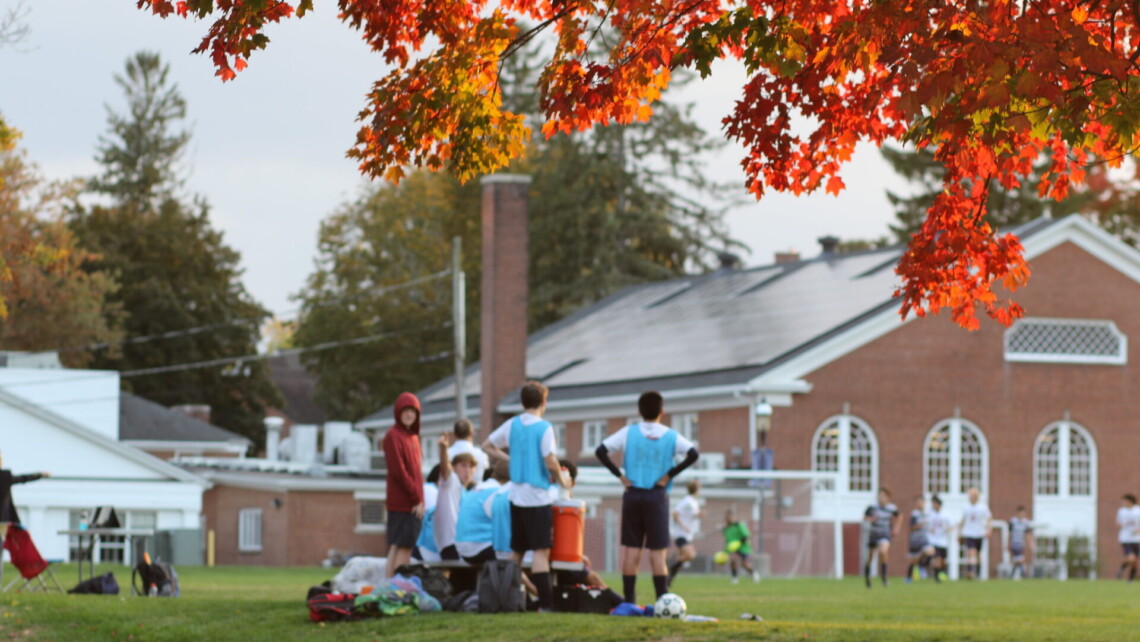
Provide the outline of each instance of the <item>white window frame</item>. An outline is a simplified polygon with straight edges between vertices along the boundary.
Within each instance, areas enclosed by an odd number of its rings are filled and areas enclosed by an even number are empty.
[[[699,446],[699,413],[682,413],[676,414],[671,417],[671,427],[696,446]]]
[[[1034,442],[1033,463],[1034,495],[1039,497],[1060,498],[1097,498],[1098,453],[1095,441],[1089,431],[1079,424],[1069,421],[1058,421],[1047,425],[1038,435]],[[1039,481],[1041,458],[1040,448],[1046,435],[1057,430],[1056,493],[1046,493],[1041,491]],[[1088,474],[1087,485],[1089,493],[1073,494],[1073,454],[1071,446],[1071,439],[1074,434],[1084,441],[1088,448]]]
[[[1021,318],[1005,330],[1003,339],[1004,357],[1006,361],[1015,362],[1082,364],[1126,365],[1128,358],[1128,337],[1110,320],[1079,319],[1043,318]],[[1042,326],[1100,326],[1112,333],[1118,341],[1119,350],[1116,355],[1075,354],[1036,352],[1022,352],[1013,350],[1011,346],[1017,333],[1030,324]]]
[[[555,453],[558,458],[565,458],[567,453],[566,444],[566,423],[552,423],[552,429],[554,430],[555,442]]]
[[[879,448],[875,431],[867,422],[858,417],[848,414],[842,414],[828,418],[818,426],[812,437],[811,446],[811,465],[813,471],[823,470],[819,467],[819,444],[825,430],[833,428],[838,430],[837,441],[837,472],[839,473],[840,485],[839,494],[859,498],[861,502],[866,497],[874,498],[878,490],[879,467]],[[852,490],[851,466],[853,453],[851,451],[851,432],[853,427],[859,429],[867,435],[870,446],[870,488],[865,490]],[[833,489],[826,485],[819,490],[833,491]]]
[[[608,428],[608,420],[591,420],[582,422],[582,444],[580,456],[592,456],[597,448],[607,436]]]
[[[421,440],[422,461],[426,463],[438,460],[438,449],[439,435],[432,436],[424,435]],[[428,466],[429,470],[435,464]]]
[[[944,427],[949,427],[948,442],[948,490],[936,492],[943,497],[951,496],[961,498],[966,496],[968,488],[963,486],[962,469],[962,436],[965,431],[974,432],[981,448],[981,478],[978,487],[983,496],[988,497],[989,469],[990,450],[984,432],[974,423],[959,417],[954,417],[936,422],[927,433],[922,443],[923,479],[923,493],[929,495],[933,493],[930,482],[929,447],[932,436]]]
[[[243,508],[238,510],[238,551],[244,553],[254,553],[263,551],[263,510],[259,508]]]

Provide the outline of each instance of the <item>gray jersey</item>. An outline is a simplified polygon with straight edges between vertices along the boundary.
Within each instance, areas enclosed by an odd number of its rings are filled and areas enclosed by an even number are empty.
[[[1027,519],[1015,516],[1009,519],[1009,544],[1011,549],[1016,550],[1022,550],[1025,548],[1028,532],[1032,530],[1031,522]]]
[[[884,505],[870,505],[865,512],[865,517],[869,518],[870,534],[875,537],[889,537],[891,533],[891,524],[892,518],[898,515],[897,507],[891,503]]]
[[[925,512],[918,509],[913,509],[910,515],[909,520],[910,531],[909,536],[909,544],[910,548],[915,549],[925,547],[929,542],[927,515]]]

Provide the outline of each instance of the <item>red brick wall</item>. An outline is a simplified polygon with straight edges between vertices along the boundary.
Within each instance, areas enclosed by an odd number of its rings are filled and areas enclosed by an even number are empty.
[[[1140,467],[1136,463],[1140,434],[1136,425],[1140,410],[1140,374],[1135,365],[1140,357],[1140,286],[1072,244],[1064,244],[1033,260],[1031,285],[1015,294],[1029,316],[1063,318],[1110,319],[1131,339],[1127,366],[1006,363],[1003,356],[1003,326],[985,320],[977,332],[968,332],[955,325],[947,315],[917,320],[829,364],[805,378],[814,386],[810,394],[796,396],[793,406],[775,409],[771,439],[780,468],[810,468],[811,436],[821,423],[850,403],[850,412],[871,424],[879,440],[880,484],[892,488],[900,506],[909,505],[909,496],[922,491],[923,442],[932,425],[953,415],[956,410],[982,430],[989,445],[989,504],[996,518],[1007,519],[1018,504],[1033,505],[1033,444],[1044,426],[1063,419],[1066,411],[1093,435],[1099,455],[1099,534],[1102,568],[1111,568],[1117,557],[1114,521],[1119,495],[1140,488]],[[894,562],[900,564],[906,551],[896,550]]]
[[[203,500],[206,528],[216,531],[216,563],[223,565],[288,566],[317,566],[327,555],[329,549],[380,556],[387,555],[387,545],[383,533],[356,534],[355,530],[357,521],[357,505],[352,492],[297,492],[279,493],[217,485],[205,493]],[[238,511],[246,508],[262,508],[262,551],[254,553],[238,551]],[[273,499],[281,500],[280,508],[275,507]]]

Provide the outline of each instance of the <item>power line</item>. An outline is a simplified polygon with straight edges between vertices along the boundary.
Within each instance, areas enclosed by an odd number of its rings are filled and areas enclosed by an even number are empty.
[[[231,327],[259,324],[267,317],[282,318],[290,318],[306,309],[302,307],[275,313],[268,312],[264,315],[255,317],[247,317],[160,333],[126,338],[118,341],[99,342],[83,345],[30,352],[29,354],[59,353],[81,351],[91,351],[124,345],[133,345],[168,339],[195,335]],[[310,308],[319,308],[369,296],[378,296],[451,275],[450,268],[396,284],[373,289],[362,293],[329,299],[311,304]]]

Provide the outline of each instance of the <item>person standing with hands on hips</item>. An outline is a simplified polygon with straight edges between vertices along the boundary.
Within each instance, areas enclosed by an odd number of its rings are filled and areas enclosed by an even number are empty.
[[[409,563],[421,529],[425,508],[423,492],[424,483],[422,467],[422,453],[419,436],[420,428],[420,404],[415,395],[409,392],[403,392],[394,405],[395,424],[385,434],[382,443],[387,469],[387,493],[386,504],[388,515],[387,531],[388,551],[386,572],[388,577],[392,577],[399,566]]]
[[[509,491],[512,559],[520,565],[525,552],[534,551],[531,578],[539,596],[541,610],[553,612],[553,592],[550,575],[549,556],[553,541],[553,516],[551,488],[555,485],[570,489],[572,481],[557,459],[557,448],[553,425],[541,417],[545,413],[548,390],[541,383],[529,382],[521,388],[520,397],[523,413],[503,423],[483,442],[483,448],[494,461],[509,461],[511,485]],[[505,453],[502,448],[509,448],[509,454]]]
[[[625,488],[622,501],[621,531],[623,588],[625,602],[636,603],[636,575],[643,549],[648,549],[654,586],[657,598],[668,592],[668,576],[666,564],[666,554],[669,547],[670,516],[668,491],[674,478],[698,460],[699,454],[692,442],[661,422],[664,412],[662,395],[655,390],[640,395],[638,406],[642,421],[625,427],[604,440],[595,452],[598,460],[620,479]],[[610,460],[609,452],[624,451],[623,462],[624,473]],[[676,455],[686,455],[681,464],[673,464]]]

